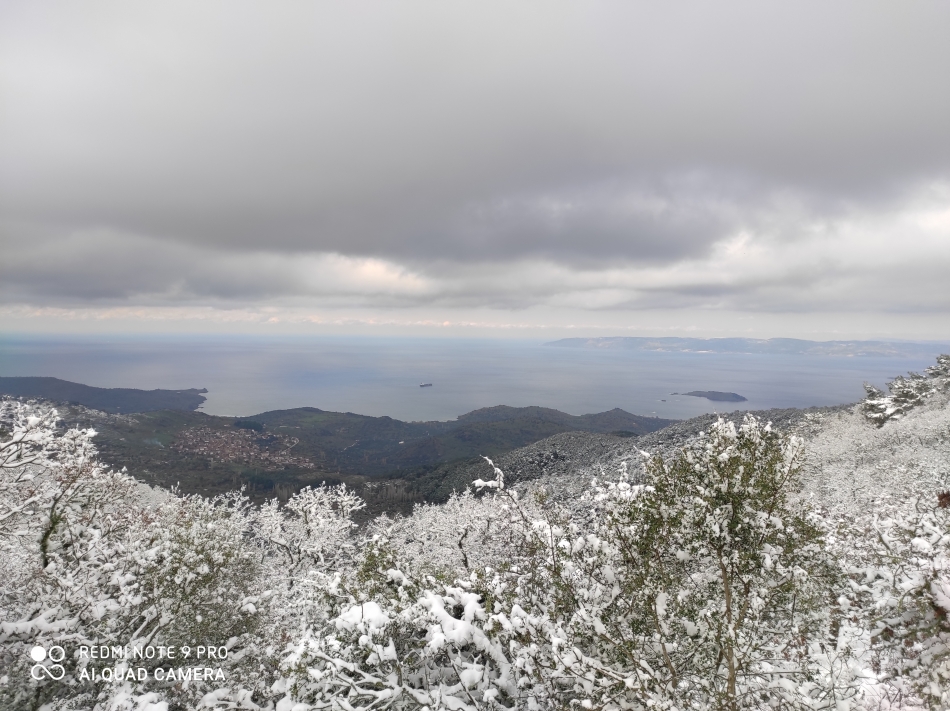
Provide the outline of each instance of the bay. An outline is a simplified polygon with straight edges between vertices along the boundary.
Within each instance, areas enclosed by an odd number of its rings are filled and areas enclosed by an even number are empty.
[[[910,370],[921,371],[935,361],[924,357],[856,357],[756,354],[729,354],[554,348],[540,340],[367,337],[126,336],[48,337],[8,335],[0,337],[0,376],[50,376],[94,386],[151,389],[208,388],[204,413],[242,417],[265,411],[305,406],[406,420],[448,420],[475,409],[497,405],[550,407],[576,415],[620,408],[635,414],[682,419],[708,412],[843,404],[862,399],[864,380],[883,388],[885,381]],[[742,394],[749,402],[725,403],[674,394],[694,390],[715,390]]]

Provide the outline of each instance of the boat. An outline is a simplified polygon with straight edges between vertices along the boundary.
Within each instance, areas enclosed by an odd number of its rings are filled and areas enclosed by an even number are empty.
[[[432,387],[433,384],[431,383],[421,383],[419,387]]]

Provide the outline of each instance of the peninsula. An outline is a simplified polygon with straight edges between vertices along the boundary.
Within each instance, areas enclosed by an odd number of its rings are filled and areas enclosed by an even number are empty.
[[[0,377],[0,395],[41,399],[80,405],[111,414],[125,414],[169,410],[195,411],[207,400],[203,394],[209,392],[205,389],[165,390],[161,389],[147,390],[124,388],[100,388],[72,382],[52,377]]]

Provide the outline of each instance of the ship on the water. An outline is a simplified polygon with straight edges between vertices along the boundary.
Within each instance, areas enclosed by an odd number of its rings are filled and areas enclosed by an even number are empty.
[[[421,383],[419,387],[432,387],[433,384],[431,383]]]

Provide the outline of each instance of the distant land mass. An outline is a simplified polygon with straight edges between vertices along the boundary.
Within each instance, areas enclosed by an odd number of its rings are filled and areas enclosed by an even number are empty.
[[[52,377],[0,377],[0,395],[41,399],[80,405],[111,414],[126,414],[165,410],[176,410],[195,411],[206,399],[202,394],[209,392],[205,389],[163,390],[146,390],[123,388],[100,388],[71,382]]]
[[[744,402],[748,399],[736,393],[715,391],[693,391],[684,393],[671,393],[674,395],[683,395],[704,398],[711,401],[732,402]]]
[[[582,431],[600,435],[609,440],[645,435],[676,421],[635,415],[621,410],[575,416],[546,407],[490,407],[470,412],[450,421],[406,422],[390,418],[326,411],[310,407],[265,412],[247,417],[222,417],[180,408],[132,412],[132,406],[109,401],[110,411],[91,405],[90,393],[133,393],[139,396],[183,395],[200,391],[148,391],[90,388],[49,378],[5,378],[0,381],[0,391],[37,397],[40,391],[22,386],[23,381],[36,380],[62,384],[58,391],[48,384],[43,394],[56,403],[65,427],[92,427],[98,432],[95,442],[104,463],[116,468],[126,467],[139,481],[165,487],[178,486],[183,493],[210,496],[243,488],[255,502],[276,496],[284,500],[305,486],[342,483],[353,488],[367,501],[366,517],[385,511],[409,511],[416,502],[444,500],[452,491],[443,480],[444,466],[454,462],[483,463],[482,455],[493,457],[560,433]],[[11,381],[21,387],[6,387]]]
[[[730,354],[770,354],[856,357],[865,356],[888,357],[933,357],[946,349],[947,343],[868,341],[814,341],[786,338],[761,339],[739,338],[690,338],[670,337],[656,338],[634,337],[599,337],[595,338],[567,338],[543,344],[554,347],[679,352]]]
[[[527,419],[553,423],[562,427],[567,431],[584,431],[596,433],[611,433],[616,431],[631,432],[639,434],[655,431],[658,418],[638,416],[617,408],[606,412],[576,416],[565,413],[555,409],[533,406],[526,407],[494,406],[479,409],[460,416],[455,421],[462,425],[473,425],[479,423],[489,423]],[[667,423],[675,422],[670,419]]]

